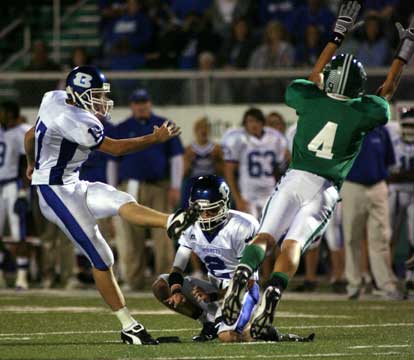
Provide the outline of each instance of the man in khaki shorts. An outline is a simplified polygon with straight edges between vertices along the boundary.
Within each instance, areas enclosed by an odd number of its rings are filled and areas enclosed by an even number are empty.
[[[356,299],[360,296],[362,282],[361,267],[361,243],[367,236],[369,261],[373,277],[383,296],[390,299],[402,299],[401,293],[397,291],[395,279],[391,267],[391,253],[390,248],[391,230],[389,218],[388,187],[385,180],[388,176],[388,168],[395,163],[393,148],[389,134],[385,127],[379,127],[367,134],[359,154],[343,186],[341,193],[343,201],[343,230],[345,242],[345,273],[348,283],[347,291],[350,299]]]

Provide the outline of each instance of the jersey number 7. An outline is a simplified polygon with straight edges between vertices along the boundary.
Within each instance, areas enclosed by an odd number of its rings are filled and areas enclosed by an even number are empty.
[[[319,132],[310,142],[307,147],[309,151],[316,152],[316,157],[327,159],[332,159],[334,154],[333,154],[332,150],[337,130],[338,124],[331,122],[327,122],[323,128]]]

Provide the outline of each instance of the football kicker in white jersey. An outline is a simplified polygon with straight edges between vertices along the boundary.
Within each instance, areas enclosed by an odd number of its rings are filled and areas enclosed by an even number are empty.
[[[246,127],[228,130],[224,135],[222,141],[223,152],[226,163],[236,163],[238,167],[238,187],[241,197],[248,202],[250,206],[249,212],[259,219],[262,210],[269,196],[275,188],[276,182],[276,173],[278,169],[283,170],[286,165],[287,139],[277,130],[267,127],[263,127],[262,133],[259,137],[249,132]],[[233,187],[231,192],[235,193]]]
[[[173,122],[166,122],[160,127],[155,127],[152,133],[141,137],[115,140],[105,136],[103,126],[99,119],[107,116],[113,104],[106,96],[111,88],[103,73],[93,66],[82,66],[74,69],[68,74],[66,81],[66,91],[53,91],[45,94],[41,103],[35,127],[30,129],[25,136],[25,146],[28,162],[27,173],[38,190],[40,208],[44,216],[50,221],[56,224],[91,262],[95,281],[102,296],[122,324],[121,337],[123,343],[157,345],[158,341],[152,338],[146,331],[143,325],[137,322],[130,314],[112,271],[114,259],[112,252],[102,235],[97,225],[97,219],[117,215],[136,225],[164,228],[174,240],[188,227],[198,218],[198,209],[179,210],[174,214],[164,214],[138,204],[132,196],[103,183],[79,181],[79,169],[91,151],[98,147],[102,151],[115,156],[145,149],[151,145],[165,142],[181,133]]]

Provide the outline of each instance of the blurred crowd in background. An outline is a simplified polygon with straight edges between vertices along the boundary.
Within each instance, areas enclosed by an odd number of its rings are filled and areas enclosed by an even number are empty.
[[[42,40],[35,41],[32,48],[32,60],[25,70],[58,70],[65,66],[72,67],[91,62],[105,69],[116,70],[160,69],[204,70],[225,69],[271,69],[312,65],[326,42],[336,15],[339,0],[123,0],[98,0],[98,7],[100,14],[99,30],[101,46],[92,53],[85,47],[74,48],[69,64],[58,64],[50,59],[46,42]],[[351,51],[368,67],[386,66],[390,63],[394,48],[397,44],[394,21],[406,23],[414,5],[410,1],[394,0],[365,0],[361,19],[366,21],[343,46],[342,51]]]

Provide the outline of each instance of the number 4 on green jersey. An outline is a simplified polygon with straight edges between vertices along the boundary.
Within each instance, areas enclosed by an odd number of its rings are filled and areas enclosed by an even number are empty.
[[[332,159],[334,154],[333,154],[332,150],[338,125],[335,123],[329,121],[322,129],[312,140],[308,145],[308,150],[316,152],[316,156],[321,158],[328,159]]]

